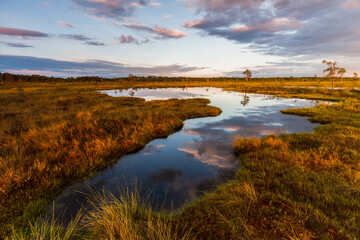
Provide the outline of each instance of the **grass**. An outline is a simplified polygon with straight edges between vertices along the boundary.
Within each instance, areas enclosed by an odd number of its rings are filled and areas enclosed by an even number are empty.
[[[190,231],[183,226],[172,220],[172,215],[159,212],[154,212],[149,205],[147,199],[141,199],[139,193],[136,189],[132,191],[126,190],[118,197],[116,197],[110,193],[94,193],[91,197],[91,206],[92,210],[85,215],[78,214],[76,218],[67,225],[59,224],[54,218],[50,220],[38,220],[35,224],[31,224],[27,231],[13,229],[12,236],[6,239],[52,239],[50,240],[64,239],[68,240],[75,239],[109,239],[114,240],[119,239],[136,240],[140,239],[159,240],[166,240],[170,239],[179,240],[183,240],[192,238]]]
[[[53,217],[51,220],[45,219],[40,219],[34,223],[30,222],[27,231],[20,231],[12,229],[13,232],[11,237],[6,237],[5,239],[27,240],[28,239],[45,240],[49,239],[54,240],[66,240],[77,239],[83,236],[85,234],[81,230],[79,222],[81,216],[80,213],[67,225],[63,224],[59,224]]]
[[[198,239],[353,239],[357,239],[360,235],[360,162],[359,148],[360,144],[360,103],[354,100],[344,101],[334,105],[322,105],[314,108],[283,110],[284,113],[311,116],[310,121],[328,123],[317,128],[314,133],[287,134],[278,136],[274,135],[262,139],[238,137],[234,142],[234,150],[239,156],[241,167],[237,173],[237,178],[190,206],[184,209],[177,218],[181,221],[194,227],[192,231],[197,233]]]
[[[187,118],[219,114],[219,109],[207,106],[207,100],[176,100],[145,102],[139,99],[122,98],[118,99],[96,94],[94,90],[124,88],[128,83],[16,83],[3,86],[0,91],[1,137],[0,172],[2,189],[0,197],[3,232],[15,239],[42,239],[35,236],[45,236],[44,239],[61,239],[66,235],[70,239],[267,239],[356,239],[360,237],[360,91],[352,88],[333,90],[321,87],[326,85],[315,80],[303,82],[230,82],[211,81],[185,82],[132,82],[132,87],[209,86],[222,87],[227,90],[243,91],[291,97],[332,100],[338,103],[331,105],[323,105],[313,108],[282,110],[286,114],[295,114],[309,117],[310,121],[324,123],[312,133],[288,134],[277,136],[273,135],[262,139],[238,137],[234,142],[234,150],[239,157],[240,165],[236,178],[220,186],[217,190],[186,206],[179,212],[170,214],[154,212],[143,199],[139,199],[137,192],[126,192],[120,196],[97,196],[94,202],[95,209],[68,227],[59,225],[53,221],[35,221],[49,200],[68,184],[89,177],[99,169],[112,162],[119,156],[142,146],[151,139],[169,134],[182,126],[182,121]],[[304,86],[318,86],[314,88],[288,88],[283,86]],[[354,81],[344,82],[344,86],[354,87]],[[13,230],[7,226],[13,224]]]
[[[114,98],[97,93],[92,89],[78,89],[59,85],[55,87],[45,85],[41,88],[24,88],[19,86],[3,90],[0,97],[0,213],[1,233],[9,230],[8,224],[12,223],[17,227],[28,225],[28,220],[32,221],[40,215],[49,201],[65,187],[73,183],[90,177],[99,170],[115,161],[118,157],[141,148],[152,139],[166,136],[180,129],[183,125],[183,120],[198,117],[218,115],[222,110],[208,105],[210,100],[202,99],[156,101],[146,102],[142,99],[126,98]]]

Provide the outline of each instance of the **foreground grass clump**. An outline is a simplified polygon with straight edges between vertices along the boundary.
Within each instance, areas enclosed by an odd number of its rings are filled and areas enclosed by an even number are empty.
[[[217,116],[222,110],[208,105],[210,100],[202,99],[156,101],[146,102],[142,99],[130,98],[115,98],[96,93],[94,89],[88,89],[84,86],[77,88],[43,85],[43,88],[32,87],[22,88],[21,87],[4,89],[0,96],[0,236],[9,230],[9,224],[13,223],[17,227],[27,225],[29,220],[34,221],[44,209],[50,200],[69,184],[88,178],[102,168],[115,161],[120,156],[138,149],[154,138],[164,137],[182,128],[184,119],[207,116]]]
[[[82,223],[85,229],[87,229],[87,237],[93,239],[127,239],[131,240],[140,239],[175,239],[189,239],[190,235],[189,231],[185,231],[185,227],[178,225],[172,220],[172,216],[162,213],[154,212],[146,201],[140,199],[139,193],[136,190],[131,192],[127,191],[117,198],[112,195],[96,195],[93,204],[94,209],[86,215]]]
[[[154,212],[146,200],[140,198],[140,193],[136,190],[131,191],[126,190],[118,198],[109,193],[95,193],[91,196],[92,210],[85,215],[78,214],[76,218],[67,225],[60,224],[54,219],[48,221],[44,220],[39,220],[25,231],[20,231],[14,230],[10,239],[49,239],[58,240],[87,239],[108,239],[115,240],[119,239],[134,240],[146,239],[151,240],[179,240],[192,239],[190,232],[183,226],[178,225],[175,221],[172,220],[172,216],[162,213]]]

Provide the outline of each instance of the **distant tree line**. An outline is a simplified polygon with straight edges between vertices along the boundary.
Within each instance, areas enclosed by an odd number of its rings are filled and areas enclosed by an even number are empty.
[[[326,77],[281,77],[259,78],[253,78],[250,70],[244,72],[245,77],[241,78],[237,77],[226,77],[204,78],[173,77],[161,76],[136,76],[130,75],[127,77],[119,77],[108,78],[93,76],[71,77],[66,78],[54,77],[50,77],[39,75],[23,75],[7,73],[0,73],[0,84],[12,83],[31,82],[124,82],[122,83],[131,82],[192,82],[197,81],[202,82],[206,81],[208,82],[213,81],[236,82],[240,81],[244,82],[248,81],[257,82],[272,82],[295,81],[314,81],[315,78],[318,81],[327,81]],[[349,79],[357,79],[357,74],[354,74],[354,78],[346,78]]]

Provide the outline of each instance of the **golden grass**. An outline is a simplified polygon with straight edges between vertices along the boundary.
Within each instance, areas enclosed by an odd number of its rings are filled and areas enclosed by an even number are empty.
[[[14,231],[15,239],[36,238],[32,236],[64,236],[68,230],[54,223],[34,222],[51,198],[70,183],[89,176],[121,155],[139,148],[154,138],[166,135],[180,128],[184,119],[218,114],[220,110],[207,106],[207,100],[177,100],[145,102],[139,99],[116,99],[94,93],[95,90],[131,87],[212,86],[232,90],[301,98],[333,100],[340,103],[332,105],[323,105],[313,108],[284,110],[283,113],[309,116],[311,121],[327,124],[316,129],[315,133],[289,134],[258,139],[237,138],[234,142],[234,150],[239,156],[240,168],[235,179],[221,186],[215,191],[187,206],[177,214],[158,213],[151,210],[136,193],[125,193],[117,199],[112,196],[98,197],[93,211],[74,227],[70,227],[69,232],[73,233],[69,239],[93,238],[98,239],[198,239],[354,239],[360,237],[360,115],[360,90],[348,89],[333,91],[322,87],[330,85],[319,80],[307,81],[286,81],[280,79],[271,82],[259,81],[245,83],[237,80],[221,81],[134,82],[44,83],[21,83],[4,85],[0,90],[0,187],[2,233],[10,233],[6,223],[13,223],[15,230],[31,222],[26,231]],[[343,87],[354,87],[360,83],[356,81],[344,81]],[[287,88],[283,86],[316,86],[316,88]]]
[[[46,203],[68,185],[77,181],[87,178],[100,169],[115,161],[118,157],[138,149],[154,138],[166,136],[181,128],[184,120],[189,118],[218,115],[222,110],[208,105],[210,100],[200,99],[156,101],[146,102],[142,99],[124,98],[113,98],[105,95],[101,95],[92,90],[80,90],[63,87],[61,89],[44,86],[45,90],[19,91],[15,93],[11,92],[0,96],[0,113],[1,117],[0,134],[0,215],[1,231],[5,231],[7,224],[14,223],[17,227],[28,223],[28,218],[34,220],[42,211]]]

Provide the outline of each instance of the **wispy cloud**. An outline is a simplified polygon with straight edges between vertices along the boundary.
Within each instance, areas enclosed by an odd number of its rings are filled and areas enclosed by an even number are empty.
[[[121,63],[97,60],[77,61],[64,61],[47,58],[42,58],[27,56],[0,55],[0,71],[5,72],[16,72],[21,71],[24,73],[33,71],[44,72],[49,72],[58,76],[75,76],[92,75],[108,77],[117,76],[128,76],[128,74],[139,75],[158,75],[177,76],[186,73],[203,69],[205,68],[188,66],[179,64],[164,65],[158,66],[151,66],[145,67],[131,66]]]
[[[122,25],[128,28],[140,31],[143,31],[156,34],[163,38],[181,38],[187,36],[188,36],[188,34],[179,30],[174,29],[170,29],[159,26],[158,25],[152,26],[144,24],[132,23],[128,23],[130,24],[124,24]]]
[[[169,14],[168,15],[164,15],[163,18],[164,19],[169,19],[173,17],[173,15]]]
[[[0,34],[12,36],[19,36],[25,39],[31,37],[39,37],[43,38],[45,37],[49,37],[49,35],[48,34],[37,31],[21,29],[13,28],[1,27],[0,25]]]
[[[33,46],[21,43],[5,42],[0,42],[3,44],[9,47],[22,48],[28,48],[33,47]]]
[[[73,28],[77,27],[76,26],[70,23],[63,21],[57,21],[58,24],[62,26]]]
[[[61,38],[70,39],[82,41],[92,40],[92,38],[90,38],[82,34],[59,34],[60,39]]]
[[[96,40],[96,39],[88,37],[82,34],[60,34],[58,35],[60,38],[69,39],[80,41],[82,41],[85,43],[83,44],[94,46],[105,46],[106,44],[102,42]]]
[[[102,42],[96,41],[86,41],[85,44],[93,46],[105,46],[106,44]]]
[[[162,2],[152,1],[151,0],[148,4],[148,5],[157,7],[162,5]]]
[[[45,1],[41,3],[44,4],[42,5],[49,7],[54,7],[54,5],[52,3]]]

